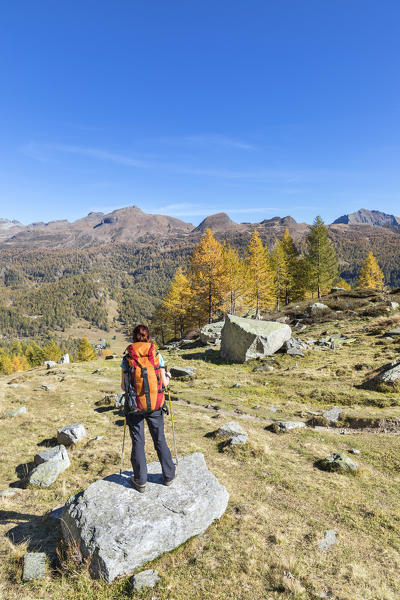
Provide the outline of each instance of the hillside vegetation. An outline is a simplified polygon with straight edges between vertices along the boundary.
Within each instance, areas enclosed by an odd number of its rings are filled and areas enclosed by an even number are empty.
[[[334,350],[311,349],[303,359],[277,353],[270,359],[235,366],[222,361],[217,347],[210,351],[194,343],[185,348],[162,351],[169,366],[191,366],[196,368],[196,377],[188,381],[173,381],[171,389],[179,455],[202,451],[208,466],[231,495],[226,513],[204,533],[146,566],[157,569],[162,578],[156,589],[137,592],[133,597],[152,599],[223,599],[274,600],[331,598],[337,600],[397,600],[400,587],[399,433],[400,413],[400,393],[394,390],[384,393],[364,388],[364,383],[383,365],[399,357],[399,338],[386,339],[385,332],[400,325],[400,316],[378,295],[323,297],[330,309],[316,318],[305,318],[306,329],[299,334],[304,340],[341,333],[355,340]],[[120,600],[132,597],[128,578],[123,578],[110,585],[89,579],[87,568],[61,543],[59,529],[48,513],[97,479],[118,471],[122,438],[122,420],[119,411],[101,401],[105,395],[119,392],[119,360],[67,364],[48,370],[41,367],[1,379],[0,413],[24,405],[28,413],[4,421],[0,462],[1,490],[11,484],[17,486],[17,495],[2,499],[0,596],[8,600],[65,600]],[[25,488],[23,482],[33,456],[41,446],[53,445],[57,428],[73,423],[84,423],[89,436],[70,452],[71,465],[49,489]],[[338,427],[307,427],[279,435],[265,428],[277,420],[308,421],[335,404],[344,408]],[[353,448],[359,450],[357,476],[320,471],[315,463],[334,451],[348,452]],[[27,549],[45,550],[50,560],[45,580],[21,584],[21,558]],[[247,445],[231,449],[208,434],[231,419],[239,422],[249,435]],[[338,543],[325,553],[317,548],[327,529],[337,530]],[[293,319],[305,314],[307,302],[287,307],[284,311]],[[147,459],[156,460],[152,445],[147,436]],[[253,371],[255,366],[273,365],[273,371]],[[166,422],[167,440],[172,447],[171,428]],[[122,355],[123,343],[110,349]],[[129,449],[125,456],[125,469],[129,464]],[[42,384],[51,384],[52,390],[41,389]]]

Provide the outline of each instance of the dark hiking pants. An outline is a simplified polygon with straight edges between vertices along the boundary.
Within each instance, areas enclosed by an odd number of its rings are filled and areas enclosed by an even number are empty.
[[[146,420],[161,467],[164,478],[169,479],[173,479],[175,475],[175,466],[172,459],[171,453],[167,445],[164,434],[163,411],[160,409],[146,415],[140,414],[130,413],[127,418],[132,444],[131,460],[135,481],[139,484],[145,484],[147,480],[147,468],[145,454],[145,445],[144,420]]]

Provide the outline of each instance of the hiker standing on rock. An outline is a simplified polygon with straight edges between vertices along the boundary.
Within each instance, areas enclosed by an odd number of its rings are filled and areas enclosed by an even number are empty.
[[[144,419],[146,420],[162,469],[164,485],[170,485],[175,477],[175,468],[170,451],[165,440],[163,415],[165,403],[164,398],[164,389],[168,386],[170,377],[166,372],[165,363],[161,355],[156,350],[150,339],[149,329],[144,325],[137,325],[133,331],[133,343],[127,347],[121,366],[122,370],[121,387],[125,394],[125,414],[129,428],[132,444],[131,460],[133,471],[131,482],[134,488],[140,492],[144,492],[147,480],[147,469],[145,453]]]

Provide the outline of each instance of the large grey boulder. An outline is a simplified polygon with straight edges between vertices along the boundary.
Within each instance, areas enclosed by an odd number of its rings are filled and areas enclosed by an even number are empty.
[[[221,426],[217,431],[217,435],[223,437],[232,437],[240,435],[246,435],[246,433],[239,423],[232,421],[230,421]]]
[[[286,324],[275,322],[250,319],[228,315],[227,314],[221,337],[221,356],[225,359],[235,362],[244,362],[248,360],[272,355],[281,348],[285,341],[289,340],[291,336],[291,328]]]
[[[108,583],[122,575],[127,575],[143,564],[178,546],[193,536],[203,533],[215,519],[219,519],[226,509],[229,496],[227,491],[207,468],[202,454],[195,453],[180,459],[178,475],[172,487],[162,485],[161,467],[157,461],[148,465],[148,480],[145,493],[140,494],[131,486],[129,478],[132,473],[115,474],[91,484],[85,491],[70,498],[64,507],[61,523],[64,539],[78,545],[83,558],[91,557],[91,572],[94,577],[103,577]]]
[[[55,361],[47,360],[49,361],[45,361],[44,364],[46,365],[47,369],[50,369],[57,366],[57,363]]]
[[[340,418],[343,411],[342,407],[337,406],[333,406],[332,408],[328,410],[323,412],[322,415],[325,418],[331,423],[337,423]]]
[[[81,424],[73,424],[75,425],[66,426],[62,428],[57,431],[57,439],[58,443],[68,446],[75,444],[79,441],[86,437],[86,432],[84,426]]]
[[[222,329],[224,325],[224,321],[219,321],[214,323],[208,324],[203,327],[200,332],[200,338],[201,342],[214,344],[220,342]]]
[[[313,314],[329,310],[329,307],[323,303],[317,302],[309,306],[308,309],[307,309],[310,314]]]

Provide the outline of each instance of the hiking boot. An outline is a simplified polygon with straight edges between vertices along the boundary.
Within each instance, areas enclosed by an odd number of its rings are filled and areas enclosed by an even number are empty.
[[[175,477],[171,479],[165,478],[164,477],[163,484],[166,486],[170,486],[173,482],[175,478]]]
[[[146,484],[140,484],[135,481],[133,475],[130,478],[131,483],[135,490],[136,490],[140,493],[144,493],[145,492]]]

